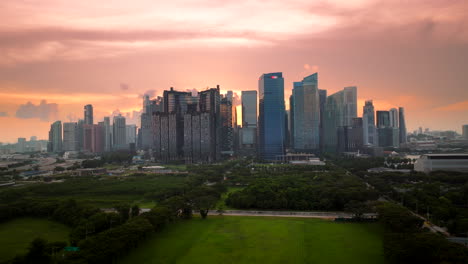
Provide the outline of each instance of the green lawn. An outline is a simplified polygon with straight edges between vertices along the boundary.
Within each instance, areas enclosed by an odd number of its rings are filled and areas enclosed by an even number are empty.
[[[174,224],[152,238],[133,251],[121,261],[121,264],[132,263],[198,263],[202,264],[213,263],[311,263],[318,264],[322,263],[373,264],[384,263],[381,230],[379,224],[337,223],[318,219],[302,218],[289,218],[225,216],[211,216],[205,220],[198,218]]]
[[[62,224],[44,219],[36,218],[20,218],[0,224],[0,263],[15,257],[18,254],[22,254],[26,253],[30,242],[39,236],[51,242],[56,241],[62,241],[67,242],[68,240],[69,228]]]

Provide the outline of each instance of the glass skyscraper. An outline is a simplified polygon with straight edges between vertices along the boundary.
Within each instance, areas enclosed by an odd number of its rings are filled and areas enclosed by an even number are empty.
[[[284,147],[286,135],[285,126],[285,114],[284,91],[284,79],[281,72],[264,74],[259,79],[259,108],[258,131],[258,153],[259,157],[268,160],[275,160],[278,155],[284,155],[285,149]]]
[[[242,136],[241,141],[242,147],[248,146],[252,147],[256,144],[257,124],[257,91],[242,91],[241,95],[242,107]]]
[[[363,108],[363,144],[369,146],[376,146],[377,144],[377,139],[375,121],[375,113],[374,109],[373,102],[372,100],[367,100]]]
[[[405,119],[404,108],[403,107],[399,107],[399,137],[400,143],[407,143],[407,134],[406,123]]]
[[[318,151],[320,144],[320,101],[318,87],[318,74],[316,73],[304,78],[302,82],[294,82],[293,95],[293,105],[289,108],[293,108],[294,129],[293,130],[294,149],[301,151]]]

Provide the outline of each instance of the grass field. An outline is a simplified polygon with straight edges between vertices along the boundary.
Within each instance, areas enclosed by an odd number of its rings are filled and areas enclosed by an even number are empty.
[[[121,264],[132,263],[201,263],[205,264],[218,263],[311,263],[322,264],[320,263],[375,264],[384,263],[381,230],[379,224],[337,223],[318,219],[302,218],[284,218],[225,216],[210,217],[204,221],[198,218],[174,224],[152,238],[133,251],[121,261]]]
[[[18,254],[22,254],[26,253],[30,242],[39,236],[51,242],[56,241],[62,241],[67,242],[68,240],[69,228],[62,224],[44,219],[34,218],[20,218],[0,224],[0,263],[15,257]]]

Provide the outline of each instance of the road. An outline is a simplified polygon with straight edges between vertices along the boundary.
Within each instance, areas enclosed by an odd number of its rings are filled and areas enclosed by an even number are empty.
[[[269,217],[287,217],[310,218],[331,219],[340,218],[352,218],[353,216],[352,214],[343,212],[315,212],[293,211],[270,211],[248,210],[226,210],[221,214],[228,216],[246,216]],[[112,212],[116,212],[116,210],[112,208],[101,208],[101,210],[108,213]],[[210,210],[208,215],[219,215],[219,212],[216,210]],[[373,218],[377,216],[376,214],[365,214],[364,217]],[[148,212],[152,209],[149,208],[141,208],[141,213]],[[198,213],[195,209],[193,212],[194,214]]]

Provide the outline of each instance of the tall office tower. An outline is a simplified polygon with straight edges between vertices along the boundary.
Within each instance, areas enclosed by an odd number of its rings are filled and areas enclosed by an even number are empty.
[[[55,121],[51,126],[51,128],[49,132],[49,136],[48,151],[51,152],[61,152],[62,150],[62,125],[61,121]]]
[[[468,125],[463,125],[462,128],[462,135],[463,139],[468,140]]]
[[[295,82],[293,90],[294,112],[294,150],[302,152],[314,152],[319,150],[320,142],[320,101],[318,87],[318,74],[316,73],[304,78],[302,82]]]
[[[390,111],[377,111],[377,123],[378,145],[381,147],[399,147],[399,131],[398,127],[393,127],[391,126]]]
[[[103,121],[104,131],[104,151],[107,152],[111,151],[112,149],[112,135],[111,128],[110,117],[104,117],[104,123]]]
[[[128,124],[130,125],[126,125],[126,143],[129,147],[130,144],[136,144],[136,139],[137,141],[136,134],[137,128],[135,124]]]
[[[351,86],[349,87],[345,87],[343,91],[344,92],[343,97],[344,95],[344,114],[343,112],[344,118],[344,122],[343,126],[352,126],[353,122],[353,119],[357,117],[357,87],[355,86]]]
[[[320,139],[320,151],[323,151],[324,149],[324,117],[326,104],[327,96],[327,91],[323,89],[319,89],[319,95],[320,115],[320,133],[319,137]]]
[[[93,120],[93,106],[90,104],[84,106],[84,124],[91,125],[94,123]]]
[[[16,152],[19,153],[24,153],[26,150],[26,138],[18,138],[18,140],[16,146]]]
[[[285,124],[284,120],[285,114],[284,89],[284,80],[281,72],[271,73],[260,75],[259,84],[259,107],[258,130],[258,154],[260,158],[267,160],[276,160],[278,155],[284,155],[285,152],[284,143],[286,133],[284,130]]]
[[[407,143],[407,134],[405,116],[405,112],[403,107],[399,107],[399,142],[400,144],[405,143]]]
[[[342,126],[338,128],[338,152],[356,152],[362,150],[363,146],[363,118],[354,118],[353,121],[352,126]]]
[[[244,154],[249,155],[254,155],[256,151],[257,137],[257,91],[253,90],[248,91],[241,91],[242,117],[242,123],[240,144]]]
[[[377,127],[379,128],[390,127],[390,115],[389,111],[377,111]]]
[[[126,121],[125,117],[124,117],[119,114],[119,116],[114,116],[113,121],[113,149],[118,150],[128,149],[128,145],[126,143]]]
[[[377,139],[375,121],[375,113],[374,109],[373,102],[372,100],[366,100],[363,109],[363,144],[367,146],[377,146]]]
[[[323,115],[323,151],[332,153],[337,152],[338,148],[338,140],[337,136],[339,127],[343,126],[344,122],[344,100],[343,91],[340,91],[331,95],[327,97],[324,114]]]
[[[84,148],[84,121],[83,119],[79,119],[77,123],[77,137],[78,151],[82,151]]]
[[[398,120],[398,110],[396,108],[392,108],[389,110],[390,126],[390,127],[397,128],[399,127]]]
[[[78,130],[78,124],[75,122],[65,122],[67,123],[63,123],[63,150],[66,151],[77,151],[79,150],[79,146],[78,137],[79,137]]]
[[[233,102],[233,94],[234,96],[233,91],[227,91],[226,96],[227,100],[231,102],[232,104]]]
[[[352,86],[350,87],[346,87],[342,90],[327,97],[325,108],[325,112],[323,116],[323,137],[324,135],[323,144],[323,150],[326,152],[336,152],[338,149],[338,140],[337,135],[339,127],[345,126],[350,127],[353,123],[353,119],[357,117],[357,87]]]
[[[220,106],[221,129],[221,154],[228,155],[234,155],[233,144],[233,134],[232,111],[232,101],[226,96],[221,99]]]
[[[294,149],[294,97],[292,93],[291,96],[289,98],[289,130],[290,136],[289,141],[290,139],[289,145],[291,149]],[[297,83],[295,82],[294,82],[293,85]],[[296,84],[299,85],[299,83]]]
[[[143,94],[143,109],[142,113],[144,114],[149,112],[149,111],[148,107],[149,109],[151,102],[150,104],[150,100],[149,95],[145,94],[144,96]]]

